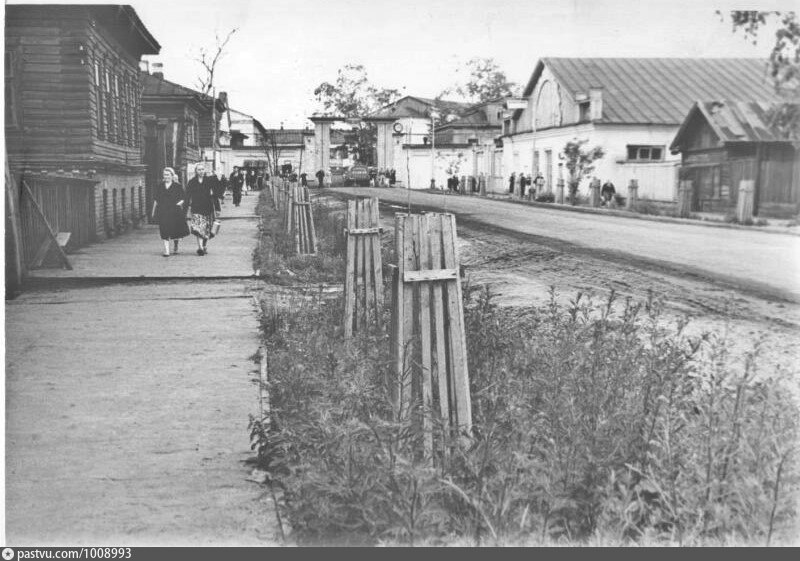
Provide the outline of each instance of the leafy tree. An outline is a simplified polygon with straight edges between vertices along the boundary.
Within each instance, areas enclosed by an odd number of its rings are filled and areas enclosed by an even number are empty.
[[[579,185],[582,179],[590,175],[595,170],[594,162],[602,158],[605,154],[604,148],[597,146],[591,149],[584,149],[584,145],[588,142],[588,139],[579,140],[576,138],[565,145],[563,149],[562,154],[565,160],[565,166],[569,174],[568,179],[570,201],[573,205],[577,204],[576,197]]]
[[[774,81],[776,90],[784,101],[776,106],[769,115],[772,125],[789,138],[800,140],[800,23],[795,12],[765,11],[730,11],[730,17],[734,32],[741,31],[746,39],[756,44],[760,29],[771,20],[777,20],[778,28],[775,33],[775,43],[770,54],[770,73]],[[723,17],[721,12],[717,10],[717,14]]]
[[[501,97],[512,96],[518,88],[517,84],[508,80],[507,76],[493,58],[481,58],[477,57],[471,59],[465,64],[464,69],[456,71],[466,73],[468,78],[464,81],[444,90],[438,97],[440,99],[453,94],[457,95],[472,103],[479,103],[489,101]]]
[[[368,165],[373,164],[376,141],[376,128],[374,124],[363,121],[363,117],[397,100],[401,96],[398,89],[379,88],[369,82],[365,66],[348,64],[338,70],[336,79],[333,83],[325,81],[315,88],[314,94],[326,113],[334,114],[356,122],[352,135],[347,135],[348,149],[356,153],[359,161]]]

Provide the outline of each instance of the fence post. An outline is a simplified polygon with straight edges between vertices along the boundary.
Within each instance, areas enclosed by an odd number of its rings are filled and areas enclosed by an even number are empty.
[[[486,183],[487,185],[487,180],[485,176],[481,176],[479,180],[479,195],[485,197],[487,193],[486,192],[487,188]]]
[[[559,204],[564,204],[565,196],[565,182],[563,178],[558,178],[556,186],[556,191],[555,202]]]
[[[590,186],[590,206],[595,208],[600,206],[600,190],[601,184],[599,179],[596,178],[591,181]]]
[[[693,190],[693,184],[692,180],[681,180],[679,184],[677,206],[678,217],[686,218],[691,215],[691,210]]]
[[[737,205],[737,218],[740,224],[747,224],[752,222],[754,206],[755,180],[741,180],[739,186]]]
[[[638,201],[638,179],[631,179],[628,188],[628,197],[626,203],[626,208],[630,210],[634,210]]]

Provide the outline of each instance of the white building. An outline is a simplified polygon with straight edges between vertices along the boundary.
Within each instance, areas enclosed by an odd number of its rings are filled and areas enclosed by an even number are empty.
[[[560,171],[560,155],[566,143],[574,139],[588,139],[587,147],[602,146],[606,155],[597,162],[593,175],[603,181],[610,179],[622,194],[632,178],[639,180],[639,197],[673,201],[676,191],[678,156],[670,154],[668,148],[687,112],[697,99],[718,99],[745,100],[774,98],[773,85],[766,71],[766,61],[757,59],[561,58],[543,58],[538,63],[523,93],[526,107],[509,111],[503,125],[502,175],[506,180],[512,172],[530,174],[542,171],[548,191],[554,187]]]

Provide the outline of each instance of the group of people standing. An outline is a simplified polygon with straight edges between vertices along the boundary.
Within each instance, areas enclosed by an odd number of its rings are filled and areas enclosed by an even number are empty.
[[[509,193],[514,194],[516,187],[519,191],[520,197],[525,197],[527,187],[533,189],[528,193],[532,195],[537,195],[541,193],[545,186],[545,180],[541,172],[538,172],[534,180],[531,174],[526,175],[522,173],[517,174],[513,172],[509,178]]]
[[[224,197],[224,183],[211,172],[207,173],[203,162],[195,165],[195,175],[188,183],[185,191],[177,179],[177,175],[171,167],[163,168],[162,181],[155,189],[152,217],[159,225],[159,231],[164,247],[163,256],[168,257],[179,252],[179,240],[192,234],[196,237],[197,247],[196,253],[200,256],[208,254],[208,241],[216,235],[215,226],[216,214],[221,208],[221,202]],[[190,214],[190,222],[187,226],[187,213]]]

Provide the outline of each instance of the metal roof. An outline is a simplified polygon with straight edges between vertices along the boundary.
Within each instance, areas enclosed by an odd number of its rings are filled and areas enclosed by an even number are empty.
[[[578,94],[588,94],[591,88],[602,88],[603,116],[601,122],[629,124],[680,124],[695,101],[699,99],[759,100],[772,101],[778,98],[769,74],[766,60],[747,58],[542,58],[538,64],[524,92],[525,97],[530,96],[545,64],[559,82],[573,97]]]
[[[675,152],[680,151],[693,121],[702,116],[718,137],[720,144],[735,142],[787,142],[791,140],[770,124],[769,111],[776,106],[774,103],[762,101],[698,101],[692,107],[685,118],[669,149]]]
[[[406,96],[388,105],[365,117],[368,119],[386,119],[390,118],[394,119],[405,118],[429,118],[429,114],[405,103],[406,100],[415,100],[428,107],[435,107],[440,110],[450,113],[460,113],[472,106],[472,104],[445,100],[439,100],[414,96]]]

